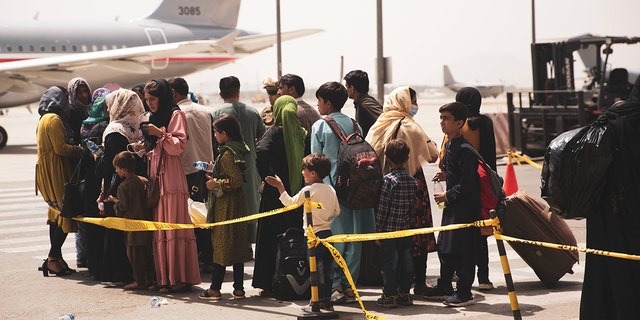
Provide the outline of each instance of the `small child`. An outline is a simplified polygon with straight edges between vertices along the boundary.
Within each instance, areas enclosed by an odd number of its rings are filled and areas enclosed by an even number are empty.
[[[206,175],[207,179],[206,186],[209,191],[208,204],[207,222],[212,223],[243,217],[247,214],[245,198],[242,187],[245,165],[245,158],[249,152],[249,148],[243,141],[239,120],[231,114],[224,114],[216,118],[213,124],[214,135],[218,144],[217,157],[211,175]],[[243,284],[244,270],[244,263],[250,261],[248,228],[248,224],[244,222],[218,226],[212,229],[213,265],[211,276],[211,285],[199,295],[199,299],[210,300],[218,300],[222,298],[221,287],[224,280],[226,266],[233,266],[233,290],[232,295],[234,299],[242,299],[246,298]]]
[[[113,165],[118,176],[123,179],[117,189],[116,197],[110,195],[107,200],[114,203],[114,207],[116,216],[128,219],[143,220],[153,220],[153,212],[146,207],[146,196],[147,178],[135,175],[136,165],[136,160],[134,155],[127,151],[122,151],[115,156],[113,160]],[[127,255],[133,270],[133,277],[134,281],[124,286],[124,290],[145,290],[154,285],[155,279],[155,270],[152,252],[153,232],[139,231],[141,232],[125,232],[125,240]]]
[[[393,139],[387,144],[384,152],[390,167],[390,172],[384,176],[376,216],[377,232],[389,232],[411,229],[411,219],[415,209],[414,203],[417,190],[417,184],[415,180],[407,171],[404,166],[408,159],[410,149],[404,140]],[[380,240],[380,250],[383,284],[383,295],[375,302],[378,306],[391,308],[400,305],[407,306],[413,304],[409,291],[411,287],[413,278],[412,245],[412,237],[397,238]]]
[[[479,178],[477,171],[478,160],[470,150],[460,147],[464,143],[469,143],[462,135],[462,128],[466,120],[467,110],[466,105],[455,101],[439,108],[441,130],[450,138],[445,144],[445,153],[443,158],[445,171],[437,173],[436,177],[441,181],[446,181],[447,191],[434,194],[434,200],[438,203],[446,203],[442,216],[441,226],[455,224],[470,223],[480,218],[480,191]],[[475,276],[475,260],[477,248],[480,241],[480,233],[478,228],[465,228],[451,231],[443,231],[438,234],[438,254],[440,261],[440,276],[436,286],[425,290],[424,296],[428,299],[436,299],[442,301],[446,306],[457,307],[469,305],[474,303],[471,287]],[[458,278],[455,293],[451,284],[454,272]]]
[[[304,157],[302,161],[302,173],[304,181],[307,185],[300,190],[297,194],[292,197],[287,193],[281,180],[278,176],[269,176],[265,177],[265,181],[272,186],[278,189],[280,196],[279,198],[283,205],[287,206],[295,204],[303,204],[305,200],[305,192],[309,190],[311,201],[322,203],[323,209],[312,208],[313,230],[318,238],[326,238],[332,235],[330,227],[332,220],[340,214],[340,210],[338,200],[334,189],[329,185],[324,183],[323,180],[330,172],[331,168],[331,163],[327,156],[321,153],[313,153]],[[331,300],[331,294],[333,274],[332,269],[333,263],[333,259],[327,248],[322,245],[316,246],[316,254],[318,281],[319,298],[320,308],[329,311],[334,310]],[[303,229],[306,229],[307,223],[305,214]]]

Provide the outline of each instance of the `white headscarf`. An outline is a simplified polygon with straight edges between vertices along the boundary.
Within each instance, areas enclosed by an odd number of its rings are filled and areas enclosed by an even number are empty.
[[[410,149],[409,158],[405,166],[410,175],[415,175],[418,169],[427,162],[432,163],[436,161],[438,156],[438,151],[435,145],[420,126],[413,118],[410,112],[412,106],[410,93],[408,85],[394,89],[390,94],[385,101],[382,113],[370,129],[365,140],[372,145],[378,156],[381,160],[385,173],[389,171],[389,165],[384,154],[385,147],[390,140],[397,139],[405,141],[408,145]]]
[[[107,95],[106,102],[110,117],[110,121],[103,134],[103,142],[107,135],[113,132],[118,132],[127,138],[130,144],[137,141],[139,137],[138,130],[140,121],[140,117],[144,111],[144,108],[141,100],[135,92],[127,89],[121,88]]]

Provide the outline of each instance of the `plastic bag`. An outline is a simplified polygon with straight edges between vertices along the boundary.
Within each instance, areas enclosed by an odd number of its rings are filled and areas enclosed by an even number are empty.
[[[552,141],[547,149],[541,178],[542,182],[542,196],[550,205],[552,212],[565,219],[579,219],[586,218],[600,198],[604,178],[612,160],[614,147],[610,131],[603,121],[597,121],[588,126],[563,133]]]

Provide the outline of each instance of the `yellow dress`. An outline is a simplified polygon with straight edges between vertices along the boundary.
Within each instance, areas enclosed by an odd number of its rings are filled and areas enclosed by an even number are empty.
[[[62,204],[64,192],[64,185],[71,176],[72,170],[70,163],[70,158],[78,158],[83,149],[79,146],[73,146],[65,142],[65,128],[61,119],[54,113],[49,113],[42,116],[39,122],[36,136],[37,150],[37,158],[35,174],[36,184],[37,190],[41,193],[44,200],[49,205],[47,218],[48,224],[57,223],[65,233],[73,232],[77,232],[77,225],[75,221],[71,219],[60,217],[60,208]]]

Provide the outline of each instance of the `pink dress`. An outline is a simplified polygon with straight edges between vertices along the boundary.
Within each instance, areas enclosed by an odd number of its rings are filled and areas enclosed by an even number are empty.
[[[162,166],[159,171],[161,196],[158,205],[154,210],[154,220],[159,222],[182,223],[192,223],[188,212],[188,200],[189,196],[188,189],[180,155],[184,151],[187,140],[187,125],[184,113],[178,110],[173,113],[167,129],[161,128],[164,133],[163,137],[159,138],[156,146],[152,153],[150,175],[155,176],[158,164],[160,152],[164,152]],[[153,244],[153,251],[158,285],[162,286],[182,284],[201,284],[195,236],[193,229],[178,229],[180,230],[154,231]]]

